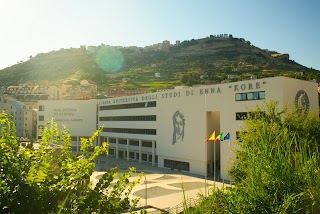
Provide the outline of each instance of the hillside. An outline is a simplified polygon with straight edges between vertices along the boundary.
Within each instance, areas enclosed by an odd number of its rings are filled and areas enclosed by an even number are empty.
[[[248,73],[260,77],[284,75],[307,79],[315,79],[320,80],[320,72],[301,65],[289,59],[289,54],[283,54],[258,48],[241,38],[235,38],[229,36],[212,36],[195,40],[184,41],[179,44],[171,45],[165,42],[143,48],[133,47],[115,47],[105,46],[73,48],[38,54],[27,61],[19,63],[0,71],[1,86],[15,85],[36,80],[48,80],[53,83],[65,82],[70,83],[77,83],[84,78],[99,83],[101,89],[113,85],[120,85],[127,88],[153,90],[181,85],[203,84],[220,82],[233,75],[232,81],[248,78]],[[114,72],[107,72],[106,69],[112,68]],[[159,73],[157,78],[155,73]],[[126,78],[126,82],[121,81]]]

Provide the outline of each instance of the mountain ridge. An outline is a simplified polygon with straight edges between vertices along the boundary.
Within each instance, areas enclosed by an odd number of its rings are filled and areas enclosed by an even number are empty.
[[[319,82],[320,78],[319,71],[305,67],[291,60],[288,53],[279,53],[275,51],[264,50],[254,46],[243,38],[234,38],[227,33],[222,36],[212,36],[204,38],[187,40],[172,45],[167,41],[142,48],[138,47],[124,47],[103,45],[97,46],[82,46],[78,48],[62,49],[45,53],[40,53],[26,61],[0,70],[0,77],[2,86],[15,85],[36,80],[48,80],[52,83],[76,83],[84,79],[95,81],[103,88],[116,85],[133,89],[145,89],[154,90],[165,87],[173,87],[177,85],[207,84],[220,82],[227,79],[229,75],[240,76],[235,80],[241,80],[243,75],[249,73],[258,78],[279,75],[283,75],[305,79],[315,79]],[[116,68],[114,72],[107,72],[105,68]],[[160,73],[156,78],[155,73]],[[124,77],[128,81],[122,81]]]

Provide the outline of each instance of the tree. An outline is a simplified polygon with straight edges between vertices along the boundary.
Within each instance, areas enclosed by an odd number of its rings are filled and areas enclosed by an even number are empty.
[[[273,101],[262,106],[259,106],[248,115],[245,121],[245,126],[243,130],[240,134],[240,138],[236,152],[236,159],[229,172],[234,181],[234,187],[213,191],[209,197],[203,199],[198,209],[204,211],[209,210],[214,213],[320,213],[320,155],[319,151],[320,139],[320,121],[318,115],[308,111],[301,111],[300,107],[290,112],[285,109],[279,110],[276,102]]]
[[[130,184],[128,179],[136,169],[131,168],[116,180],[118,168],[111,169],[105,173],[94,188],[87,182],[94,169],[94,159],[100,155],[107,153],[107,144],[105,141],[101,147],[96,146],[91,154],[89,151],[93,146],[94,141],[101,129],[97,130],[89,139],[81,138],[81,156],[75,156],[71,151],[70,135],[68,130],[64,127],[59,135],[57,125],[53,120],[47,124],[50,126],[44,128],[41,135],[42,139],[38,149],[32,149],[20,147],[14,135],[15,127],[11,117],[4,112],[0,116],[0,124],[1,128],[0,141],[0,205],[1,213],[92,213],[116,213],[128,208],[135,206],[138,201],[129,199],[129,195],[133,187],[139,182],[140,178]],[[58,144],[58,148],[53,146]]]

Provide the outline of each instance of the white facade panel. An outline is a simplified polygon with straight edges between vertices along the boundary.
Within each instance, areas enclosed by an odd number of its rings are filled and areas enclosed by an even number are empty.
[[[38,126],[46,126],[49,121],[53,118],[57,124],[60,132],[64,124],[70,132],[71,136],[91,136],[94,131],[97,130],[97,100],[41,100],[38,104],[39,108],[38,115]],[[43,121],[39,121],[39,117],[41,118],[43,115]]]

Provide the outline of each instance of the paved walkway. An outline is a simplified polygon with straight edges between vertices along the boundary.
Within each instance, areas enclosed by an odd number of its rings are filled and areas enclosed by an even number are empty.
[[[154,167],[148,163],[142,163],[140,164],[136,161],[128,161],[125,159],[116,159],[112,157],[102,158],[101,157],[100,162],[95,168],[101,170],[111,168],[118,166],[120,171],[126,171],[130,167],[135,167],[138,172],[144,172],[145,176],[141,179],[140,183],[135,186],[129,198],[140,198],[138,206],[143,206],[150,205],[162,209],[171,208],[181,203],[185,199],[198,199],[199,195],[208,195],[215,185],[218,189],[224,185],[228,185],[219,182],[215,182],[209,179],[206,179],[202,176],[198,176],[187,173],[183,173],[165,168]],[[91,176],[94,186],[104,171],[97,171]],[[139,173],[135,173],[129,180],[136,180]]]

